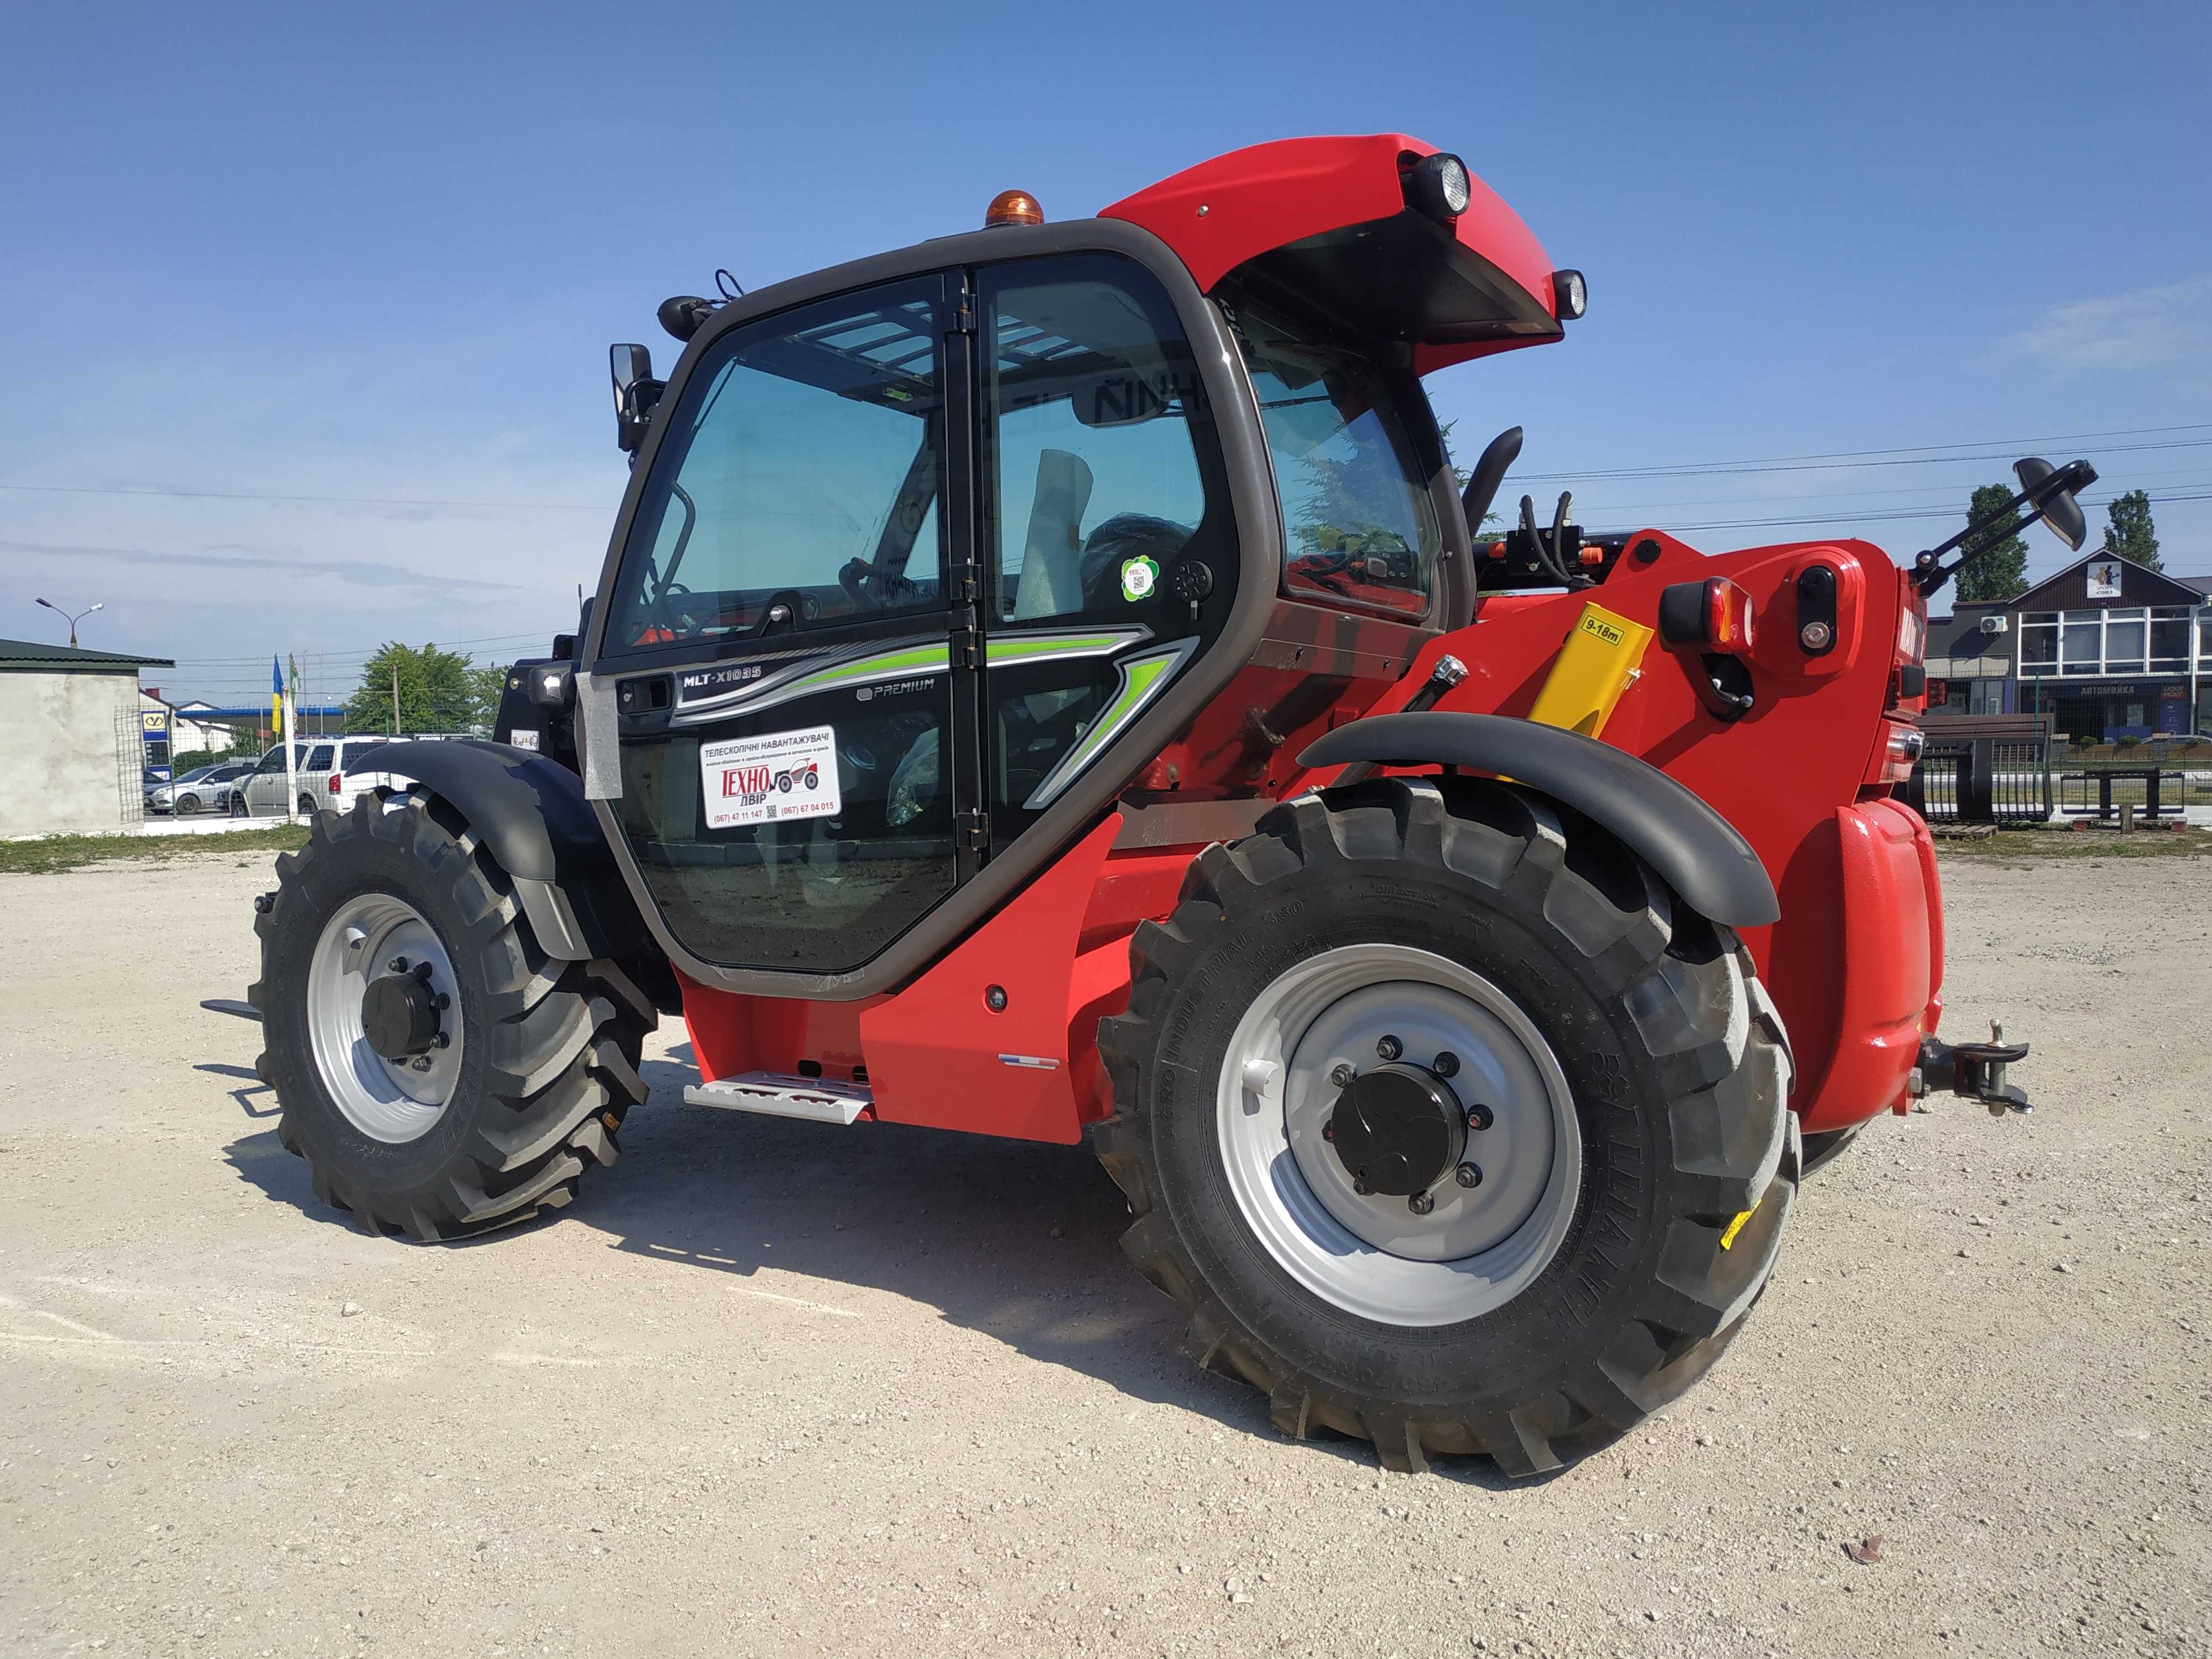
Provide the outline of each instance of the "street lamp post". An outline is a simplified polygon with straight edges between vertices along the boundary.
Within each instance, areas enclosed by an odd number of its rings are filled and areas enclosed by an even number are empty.
[[[104,608],[104,604],[96,603],[85,611],[72,615],[41,596],[36,599],[36,604],[69,617],[70,630],[69,644],[71,648],[77,648],[76,624],[82,618]]]

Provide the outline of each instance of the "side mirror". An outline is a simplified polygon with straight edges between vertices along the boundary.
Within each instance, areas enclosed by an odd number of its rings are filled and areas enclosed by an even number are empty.
[[[2084,514],[2074,493],[2096,481],[2097,472],[2086,460],[2077,460],[2057,469],[2040,458],[2028,457],[2016,462],[2014,470],[2022,489],[2045,524],[2073,550],[2078,551],[2085,544],[2087,532]]]
[[[617,420],[617,445],[625,453],[635,454],[645,434],[665,386],[653,377],[650,350],[641,343],[617,343],[610,348],[611,374]]]

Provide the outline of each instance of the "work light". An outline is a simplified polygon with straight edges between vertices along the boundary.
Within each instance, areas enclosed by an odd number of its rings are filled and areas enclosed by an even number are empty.
[[[1429,216],[1441,220],[1455,219],[1467,210],[1472,197],[1469,173],[1461,158],[1447,153],[1437,153],[1420,159],[1406,175],[1405,188],[1408,204]]]

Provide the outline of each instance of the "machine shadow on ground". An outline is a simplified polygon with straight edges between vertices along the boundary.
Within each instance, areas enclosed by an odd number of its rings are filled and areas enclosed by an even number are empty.
[[[681,1091],[696,1076],[681,1047],[675,1060],[649,1060],[642,1069],[653,1097],[625,1125],[620,1164],[588,1178],[577,1204],[523,1225],[442,1249],[461,1252],[524,1248],[539,1228],[584,1227],[607,1237],[616,1249],[661,1264],[752,1279],[765,1268],[815,1281],[819,1289],[779,1283],[773,1292],[835,1303],[837,1285],[876,1291],[936,1309],[945,1320],[996,1339],[1026,1358],[1090,1375],[1133,1399],[1175,1407],[1243,1434],[1276,1436],[1259,1392],[1199,1369],[1181,1348],[1182,1315],[1129,1266],[1117,1243],[1129,1219],[1123,1199],[1089,1150],[867,1122],[844,1128],[685,1105]],[[268,1127],[225,1149],[240,1178],[317,1224],[356,1230],[351,1216],[315,1200],[305,1164],[284,1151]],[[1510,1487],[1486,1460],[1452,1458],[1436,1464],[1444,1478],[1500,1491]],[[1357,1466],[1374,1467],[1372,1447],[1321,1431],[1308,1449]],[[272,1116],[273,1096],[257,1084],[233,1092],[249,1117]]]

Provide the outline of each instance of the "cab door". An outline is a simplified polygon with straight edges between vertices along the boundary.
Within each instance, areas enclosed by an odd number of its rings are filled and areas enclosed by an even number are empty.
[[[835,976],[866,963],[950,896],[977,867],[986,841],[979,799],[969,366],[957,284],[938,274],[879,286],[748,321],[710,340],[674,392],[609,586],[591,674],[612,684],[620,793],[610,805],[643,893],[682,951],[715,968]]]
[[[1186,330],[1159,278],[1131,258],[1091,250],[977,268],[979,485],[985,652],[985,792],[994,852],[1001,854],[1080,780],[1104,775],[1120,784],[1154,757],[1132,757],[1120,740],[1217,638],[1231,614],[1240,583],[1241,543],[1212,399]],[[1163,767],[1158,786],[1172,793],[1182,781]]]

